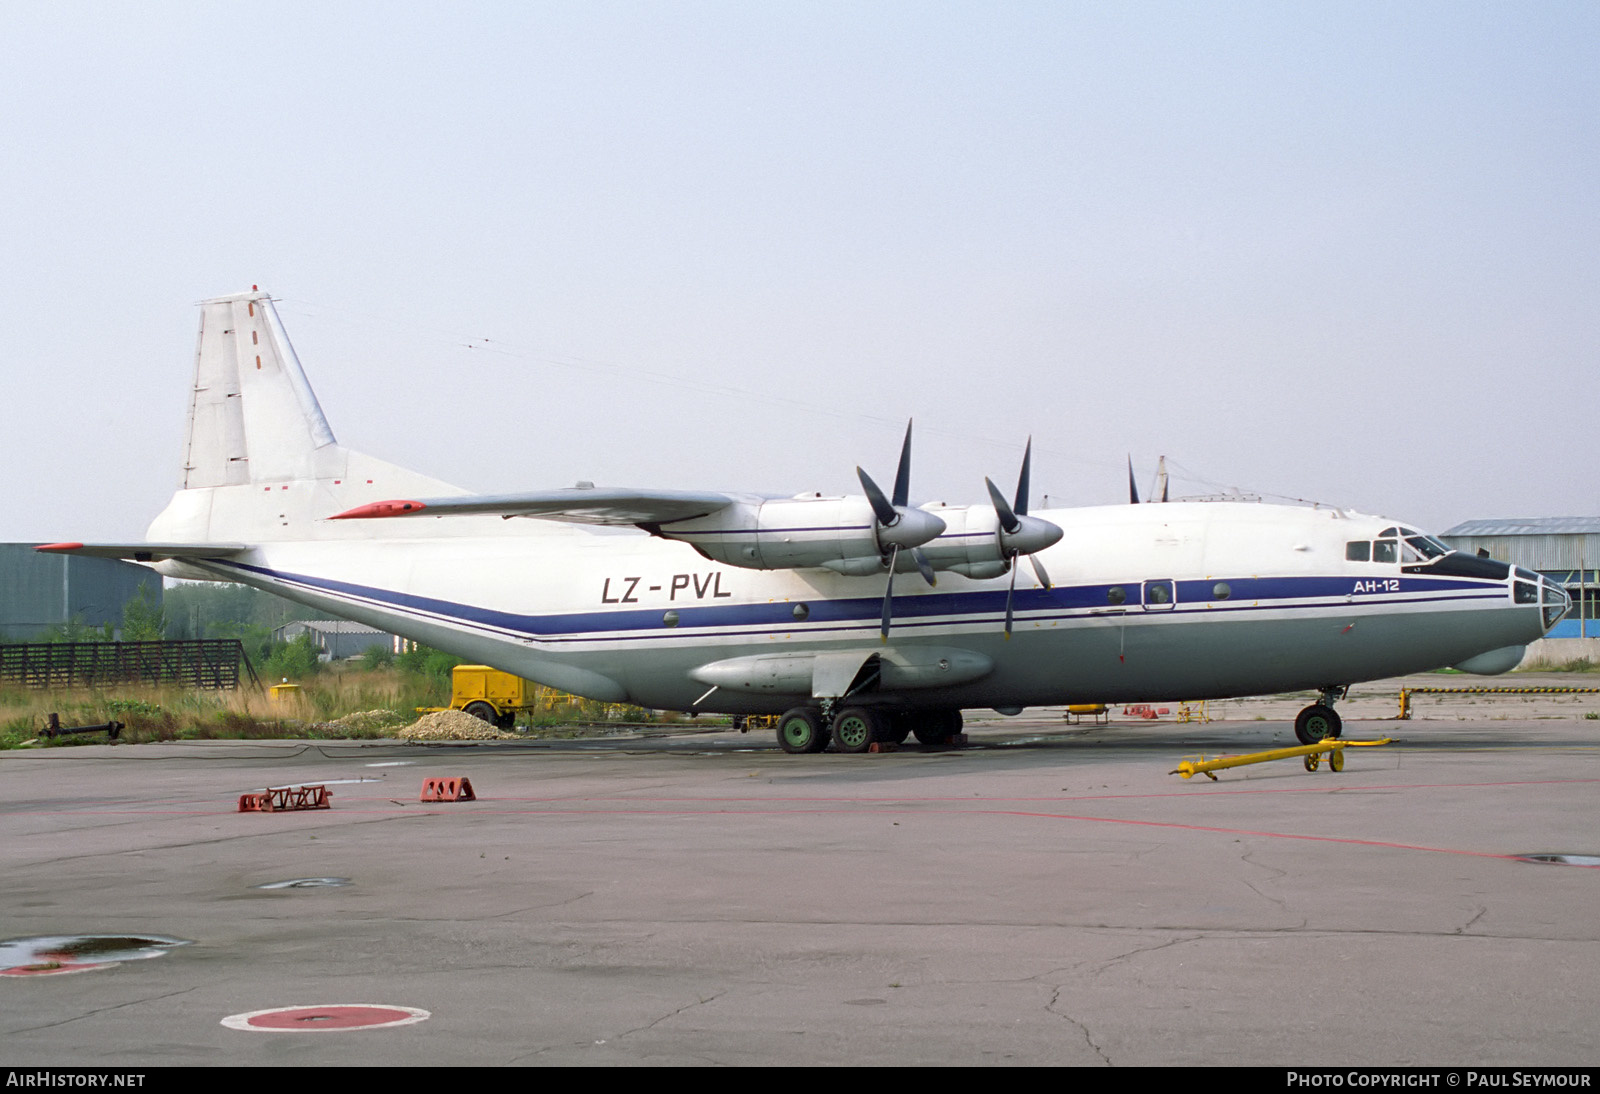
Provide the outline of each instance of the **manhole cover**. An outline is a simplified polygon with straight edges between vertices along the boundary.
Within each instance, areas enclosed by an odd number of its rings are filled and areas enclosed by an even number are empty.
[[[257,885],[255,888],[266,890],[291,889],[330,887],[342,887],[351,883],[349,878],[337,877],[319,877],[315,878],[302,878],[290,879]]]
[[[1512,856],[1523,861],[1551,864],[1569,865],[1587,867],[1600,867],[1600,855],[1592,854],[1557,853],[1528,853]]]
[[[430,1017],[430,1012],[417,1008],[365,1003],[315,1006],[290,1006],[231,1015],[221,1020],[221,1024],[231,1029],[264,1032],[320,1032],[383,1028],[418,1023]]]
[[[190,942],[161,936],[92,935],[68,935],[64,936],[43,936],[0,941],[0,975],[19,976],[64,974],[110,967],[125,961],[157,957]]]

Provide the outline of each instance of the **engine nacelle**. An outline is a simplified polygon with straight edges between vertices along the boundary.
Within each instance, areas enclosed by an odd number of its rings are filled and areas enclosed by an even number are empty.
[[[826,568],[852,577],[883,573],[886,543],[896,532],[879,527],[870,502],[863,496],[832,497],[804,495],[794,498],[739,503],[709,515],[652,529],[660,537],[686,542],[708,559],[750,569]],[[901,518],[910,528],[901,530],[909,545],[918,545],[934,570],[958,573],[973,579],[993,578],[1007,572],[1009,551],[1033,552],[1059,541],[1062,531],[1051,523],[1024,516],[1025,529],[1008,537],[1003,536],[998,516],[991,506],[952,506],[933,502],[919,509],[903,511]],[[896,568],[901,573],[918,569],[910,550],[901,550]]]
[[[686,542],[707,558],[735,566],[756,569],[779,569],[835,566],[843,572],[869,573],[882,571],[882,551],[878,542],[876,519],[870,504],[865,497],[829,497],[806,495],[795,498],[736,504],[706,516],[659,527],[656,535]]]
[[[946,533],[921,547],[931,566],[937,571],[955,572],[974,579],[986,579],[1004,574],[1009,567],[1000,545],[998,517],[991,506],[949,506],[935,502],[924,508],[942,519],[946,525]]]

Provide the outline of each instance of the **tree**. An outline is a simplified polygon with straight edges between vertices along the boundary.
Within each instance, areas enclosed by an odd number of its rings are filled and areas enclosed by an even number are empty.
[[[137,596],[124,604],[121,634],[122,641],[158,641],[164,639],[167,622],[165,612],[152,595],[147,584],[140,584]]]
[[[263,668],[264,675],[272,681],[282,678],[299,679],[316,674],[321,669],[320,652],[310,632],[306,630],[287,642],[277,644],[266,659]]]

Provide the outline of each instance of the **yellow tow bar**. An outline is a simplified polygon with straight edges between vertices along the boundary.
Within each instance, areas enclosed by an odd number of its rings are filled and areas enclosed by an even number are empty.
[[[1183,760],[1172,773],[1187,779],[1196,774],[1204,774],[1213,781],[1217,781],[1212,771],[1222,769],[1302,756],[1306,771],[1315,771],[1320,764],[1322,754],[1326,753],[1328,767],[1335,772],[1342,771],[1344,766],[1343,750],[1348,747],[1373,747],[1391,743],[1391,738],[1375,740],[1350,740],[1332,739],[1308,745],[1233,756],[1226,756],[1211,760]]]

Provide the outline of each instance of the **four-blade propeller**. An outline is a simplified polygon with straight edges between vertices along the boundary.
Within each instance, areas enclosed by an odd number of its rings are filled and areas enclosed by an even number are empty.
[[[937,584],[933,568],[919,547],[941,535],[947,527],[944,521],[930,513],[908,506],[912,423],[908,421],[891,501],[860,466],[855,469],[875,516],[874,533],[888,570],[888,580],[883,606],[880,636],[886,642],[891,623],[893,582],[899,551],[909,549],[918,569],[930,586]]]
[[[887,641],[893,615],[893,584],[900,551],[909,550],[920,572],[930,586],[937,584],[934,570],[921,547],[946,531],[945,521],[927,511],[908,506],[912,425],[908,422],[892,494],[888,497],[859,465],[856,472],[874,514],[874,534],[888,573],[880,631],[881,640]],[[1026,554],[1042,587],[1051,588],[1050,578],[1037,554],[1063,539],[1064,530],[1052,522],[1027,515],[1031,470],[1031,436],[1025,449],[1014,500],[1009,502],[990,479],[984,479],[996,514],[999,552],[1012,574],[1006,600],[1004,632],[1008,639],[1013,629],[1017,559]]]
[[[1051,522],[1027,515],[1031,459],[1031,436],[1025,449],[1014,503],[1009,504],[990,478],[986,477],[985,482],[999,522],[999,540],[1002,553],[1011,571],[1011,582],[1007,592],[1004,633],[1008,639],[1013,627],[1013,608],[1018,556],[1027,555],[1041,584],[1047,589],[1051,587],[1049,576],[1036,554],[1059,541],[1065,534],[1060,527]]]

